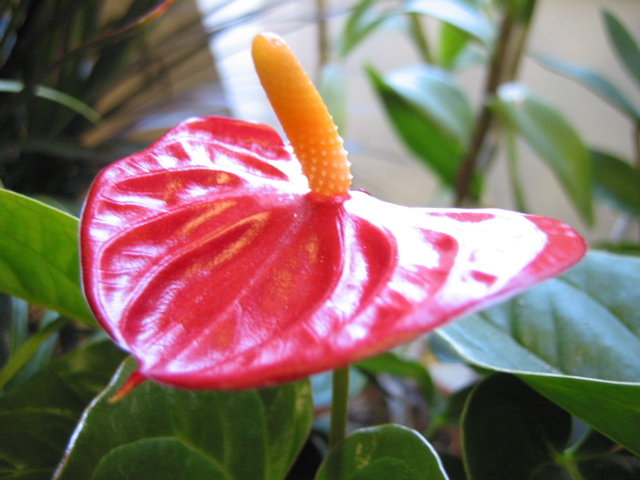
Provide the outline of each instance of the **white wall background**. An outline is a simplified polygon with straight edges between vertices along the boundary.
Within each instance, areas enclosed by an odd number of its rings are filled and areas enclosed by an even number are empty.
[[[379,33],[363,44],[348,61],[349,127],[345,137],[353,165],[354,187],[366,189],[376,196],[401,204],[421,206],[442,205],[446,203],[432,175],[402,147],[392,131],[363,73],[362,65],[369,62],[384,71],[416,62],[415,52],[400,32],[390,30]],[[540,0],[529,44],[529,50],[584,65],[605,74],[640,105],[638,91],[617,62],[606,40],[600,11],[605,8],[615,13],[640,40],[640,0]],[[244,23],[216,37],[212,46],[217,54],[235,117],[278,126],[260,89],[251,61],[249,47],[254,33],[265,30],[275,31],[285,37],[310,72],[314,74],[316,63],[317,34],[313,21],[313,0],[289,0],[258,21]],[[585,89],[543,69],[531,60],[525,60],[521,78],[534,92],[556,105],[575,126],[589,145],[630,158],[632,150],[630,123]],[[582,225],[544,165],[523,146],[522,173],[527,180],[526,188],[529,206],[533,213],[555,217],[571,223],[590,239],[606,239],[616,220],[605,208],[597,207],[597,228],[589,230]],[[489,188],[491,205],[508,208],[512,205],[504,171],[504,160],[499,160],[492,169]],[[207,19],[212,26],[261,5],[262,0],[238,0]],[[474,68],[460,77],[460,83],[475,99],[484,79],[484,71]],[[334,38],[340,31],[345,16],[339,13],[355,1],[335,0],[329,4],[332,15],[330,25]],[[218,4],[220,0],[199,0],[202,11],[209,11],[208,3]]]

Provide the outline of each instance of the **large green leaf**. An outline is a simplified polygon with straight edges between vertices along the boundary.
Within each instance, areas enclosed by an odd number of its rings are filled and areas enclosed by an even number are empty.
[[[403,68],[382,76],[370,67],[368,71],[373,84],[397,132],[408,148],[438,175],[445,185],[453,186],[456,180],[460,158],[466,147],[473,121],[473,114],[467,99],[460,89],[456,87],[449,74],[442,70],[424,65]]]
[[[545,282],[514,299],[439,329],[439,334],[467,361],[483,368],[515,373],[560,406],[635,453],[640,453],[640,365],[637,358],[640,351],[640,258],[591,251],[581,263],[562,276]]]
[[[577,478],[585,480],[598,480],[604,478],[622,480],[635,480],[640,473],[640,459],[616,451],[615,446],[599,435],[589,430],[579,435],[572,435],[572,420],[569,414],[512,375],[498,374],[490,377],[479,384],[474,390],[467,404],[463,421],[463,446],[466,468],[472,480],[492,480],[501,478],[535,480],[563,480]]]
[[[505,374],[490,377],[475,388],[467,404],[462,424],[466,468],[473,480],[492,480],[500,478],[519,479],[531,479],[533,473],[546,464],[554,463],[554,459],[566,446],[571,434],[571,417],[566,412],[549,401],[516,378]]]
[[[49,480],[62,456],[71,435],[85,407],[106,385],[125,355],[110,341],[102,341],[87,346],[52,362],[10,393],[0,399],[0,477],[36,480]]]
[[[92,326],[96,325],[94,318],[84,298],[80,285],[80,279],[78,245],[78,219],[37,201],[7,190],[0,190],[0,263],[0,290],[58,312],[63,315],[79,320]]]
[[[114,478],[112,472],[119,472],[119,478],[152,479],[165,478],[262,480],[284,477],[308,435],[312,419],[312,403],[309,382],[300,382],[265,391],[256,390],[232,392],[178,390],[151,382],[144,382],[125,398],[114,404],[108,401],[135,369],[135,361],[130,359],[124,363],[111,384],[87,409],[75,433],[64,460],[55,476],[57,480]],[[177,477],[171,477],[176,471],[170,460],[188,462],[191,469]],[[151,462],[158,455],[167,457]],[[175,453],[167,453],[175,447]],[[139,464],[147,465],[143,470]]]
[[[358,430],[350,435],[340,444],[330,452],[318,471],[316,480],[387,480],[391,479],[414,480],[447,480],[447,476],[437,455],[428,442],[416,431],[397,425],[385,425]]]
[[[604,19],[608,34],[618,56],[628,71],[640,86],[640,48],[629,32],[619,20],[615,16],[608,12],[603,12]]]
[[[592,184],[591,165],[589,152],[578,134],[565,118],[558,110],[535,95],[522,85],[515,83],[509,83],[501,86],[498,90],[494,105],[496,112],[518,131],[536,153],[549,165],[585,223],[589,225],[593,224],[592,198],[591,193]]]
[[[598,151],[591,151],[591,156],[593,164],[594,182],[594,194],[623,212],[629,215],[640,217],[640,171],[632,166],[627,162],[608,154]]]
[[[466,2],[458,0],[411,0],[405,5],[405,10],[409,12],[425,15],[438,19],[454,26],[479,40],[488,46],[491,43],[494,32],[491,24],[481,11],[475,8]]]

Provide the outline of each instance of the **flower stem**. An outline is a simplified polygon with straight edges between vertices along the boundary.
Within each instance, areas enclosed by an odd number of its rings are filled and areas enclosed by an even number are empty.
[[[515,80],[523,57],[537,0],[527,0],[521,4],[506,5],[500,26],[485,85],[483,104],[478,116],[467,150],[461,161],[455,191],[455,206],[462,206],[470,201],[474,204],[477,200],[472,189],[474,174],[487,168],[491,158],[484,159],[484,153],[496,151],[492,144],[497,142],[498,134],[495,124],[494,114],[491,108],[491,104],[501,84]]]
[[[346,437],[348,409],[349,379],[349,366],[335,370],[333,373],[331,420],[329,436],[329,448],[332,448]]]

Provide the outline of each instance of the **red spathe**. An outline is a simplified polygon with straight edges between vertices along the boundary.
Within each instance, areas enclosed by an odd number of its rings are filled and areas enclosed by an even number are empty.
[[[585,242],[569,226],[551,219],[498,210],[425,209],[392,205],[357,190],[331,200],[311,193],[299,165],[275,131],[265,126],[221,118],[198,118],[179,125],[146,150],[107,167],[95,181],[84,208],[81,227],[82,272],[86,296],[99,321],[120,346],[139,360],[139,376],[186,388],[234,389],[260,387],[295,379],[342,366],[383,351],[437,327],[459,315],[490,305],[567,269],[585,255]]]

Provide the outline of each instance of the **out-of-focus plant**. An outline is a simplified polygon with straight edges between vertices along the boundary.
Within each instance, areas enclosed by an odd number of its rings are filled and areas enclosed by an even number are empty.
[[[30,194],[48,194],[76,198],[84,191],[97,171],[108,163],[140,148],[177,121],[168,114],[177,114],[181,117],[202,113],[202,93],[196,89],[207,87],[208,104],[222,113],[227,110],[209,44],[211,38],[235,24],[255,18],[279,4],[281,0],[271,1],[260,7],[249,8],[207,29],[203,25],[195,3],[181,0],[103,1],[80,2],[69,0],[26,0],[1,2],[0,8],[0,178],[6,188]],[[204,15],[214,15],[230,5],[230,0],[213,1]],[[153,133],[145,135],[143,122],[155,125]]]
[[[627,216],[638,216],[638,159],[619,159],[590,145],[557,108],[519,80],[519,68],[526,53],[526,45],[538,3],[534,0],[512,1],[448,0],[413,0],[398,2],[363,0],[357,6],[348,20],[335,53],[338,63],[345,60],[357,46],[391,22],[396,26],[403,25],[407,36],[419,53],[423,62],[383,73],[370,65],[366,67],[371,82],[399,137],[410,151],[428,167],[453,194],[457,205],[482,205],[484,177],[495,162],[499,151],[505,151],[514,205],[520,212],[529,210],[520,172],[517,139],[523,139],[552,172],[584,224],[591,227],[594,221],[592,199],[605,200]],[[634,151],[638,151],[638,106],[602,75],[579,66],[544,57],[536,59],[544,65],[587,86],[630,120]],[[640,55],[637,40],[614,15],[604,12],[603,18],[613,50],[632,78],[637,82]],[[471,64],[485,68],[485,82],[479,104],[474,106],[468,93],[458,86],[456,76]]]
[[[154,82],[147,80],[119,98],[114,94],[136,76],[152,78],[164,65],[158,55],[143,45],[164,15],[172,16],[174,0],[162,1],[124,2],[116,7],[108,2],[39,1],[27,0],[19,2],[4,2],[0,11],[3,26],[0,30],[0,140],[0,175],[6,188],[27,193],[48,193],[71,196],[78,195],[86,186],[97,169],[113,158],[112,145],[86,139],[111,121],[124,128],[137,118],[130,113],[140,106],[138,95],[147,90],[159,97],[167,94],[161,80]]]

